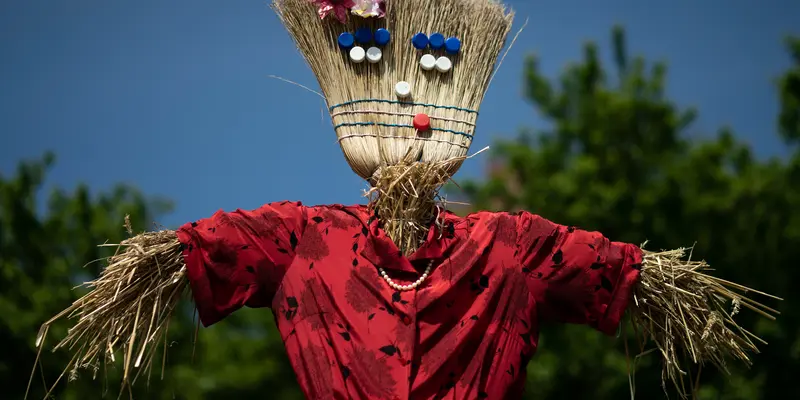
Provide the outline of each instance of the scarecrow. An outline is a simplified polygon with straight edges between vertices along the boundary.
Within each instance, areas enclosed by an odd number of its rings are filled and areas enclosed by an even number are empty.
[[[651,253],[634,244],[615,242],[598,233],[558,224],[532,213],[478,212],[459,217],[445,208],[437,193],[465,160],[475,133],[478,110],[511,26],[513,14],[494,0],[274,0],[274,8],[319,81],[340,146],[351,169],[369,183],[368,204],[311,206],[289,201],[269,203],[255,210],[219,211],[211,217],[183,225],[180,229],[138,234],[123,242],[98,279],[90,283],[91,291],[53,319],[70,316],[77,322],[58,346],[78,349],[67,370],[96,366],[121,354],[126,382],[150,367],[181,292],[189,288],[203,326],[213,325],[243,306],[271,308],[299,383],[307,398],[411,399],[507,399],[521,396],[527,363],[536,351],[539,325],[544,322],[584,324],[607,334],[615,334],[626,311],[633,317],[638,337],[653,342],[663,359],[665,380],[672,380],[683,394],[684,363],[712,363],[722,368],[729,357],[749,362],[756,338],[735,324],[731,308],[747,307],[768,316],[771,310],[739,294],[748,288],[703,274],[707,264],[684,259],[684,249]],[[40,343],[52,320],[43,326],[36,344]]]

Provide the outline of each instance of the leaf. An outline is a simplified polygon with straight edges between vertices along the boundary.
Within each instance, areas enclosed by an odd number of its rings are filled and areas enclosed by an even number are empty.
[[[388,345],[380,348],[379,350],[389,356],[392,356],[396,354],[398,350],[394,345]]]
[[[613,291],[613,285],[611,281],[607,278],[605,276],[601,276],[601,287],[606,290],[610,292]]]
[[[560,264],[563,260],[563,254],[561,249],[558,249],[553,255],[551,259],[552,263],[556,266]]]
[[[505,372],[512,376],[514,376],[515,372],[515,368],[513,364],[510,364],[509,367],[509,369]]]
[[[532,344],[530,335],[528,334],[522,333],[524,334],[520,334],[520,335],[523,340],[527,345],[531,345]]]

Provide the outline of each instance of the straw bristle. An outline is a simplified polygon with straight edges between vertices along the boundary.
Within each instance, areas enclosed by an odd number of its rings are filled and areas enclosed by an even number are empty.
[[[379,216],[383,229],[403,253],[407,256],[415,252],[426,238],[430,221],[438,221],[437,210],[445,207],[437,207],[438,192],[444,183],[448,181],[452,172],[466,157],[461,157],[438,162],[428,163],[406,161],[397,165],[382,167],[374,175],[371,181],[373,187],[365,194],[370,200],[370,207]]]
[[[743,306],[771,320],[779,312],[742,295],[749,292],[781,300],[776,297],[703,273],[711,268],[705,262],[684,259],[685,249],[681,249],[656,253],[645,251],[640,280],[635,290],[634,301],[630,308],[632,318],[640,346],[652,341],[661,356],[663,364],[662,382],[672,381],[681,397],[686,397],[693,386],[687,363],[703,365],[708,362],[727,373],[727,360],[739,360],[750,366],[750,353],[759,353],[755,341],[767,344],[755,335],[739,326],[733,319]]]
[[[472,142],[477,114],[499,55],[511,26],[513,15],[501,4],[492,0],[387,0],[385,18],[362,18],[351,15],[345,25],[330,16],[320,21],[314,4],[307,0],[274,0],[273,6],[316,76],[329,107],[360,100],[387,100],[392,102],[373,101],[350,103],[331,110],[332,120],[344,154],[352,170],[365,179],[369,179],[380,166],[401,164],[411,150],[416,161],[437,162],[464,156]],[[391,42],[382,48],[383,58],[376,64],[365,62],[357,64],[349,60],[347,52],[337,48],[337,38],[341,32],[352,32],[363,26],[388,29],[392,36]],[[459,38],[463,44],[459,55],[447,55],[453,62],[453,68],[447,73],[421,70],[419,61],[422,54],[445,55],[443,50],[415,50],[410,39],[417,32],[431,33],[436,32]],[[431,117],[432,131],[419,132],[412,127],[413,115],[424,112]],[[400,81],[411,83],[412,99],[403,99],[404,104],[397,103],[394,87]]]
[[[98,369],[101,362],[115,362],[117,351],[122,350],[123,369],[123,383],[134,381],[142,371],[151,372],[157,346],[165,336],[171,315],[184,290],[188,288],[181,246],[174,231],[164,231],[140,234],[113,246],[122,250],[108,259],[108,265],[97,279],[86,284],[91,290],[66,309],[44,324],[35,343],[40,347],[50,325],[60,318],[77,318],[75,325],[69,329],[68,334],[54,349],[67,348],[75,353],[65,370],[73,379],[80,368]]]

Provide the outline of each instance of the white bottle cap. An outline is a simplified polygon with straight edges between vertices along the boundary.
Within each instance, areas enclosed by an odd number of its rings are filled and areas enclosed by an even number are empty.
[[[426,54],[421,57],[420,62],[421,68],[424,70],[431,70],[435,67],[436,63],[436,57],[431,54]]]
[[[380,61],[382,57],[382,52],[379,48],[375,47],[370,47],[366,52],[366,56],[367,60],[371,63],[376,63]]]
[[[396,83],[395,88],[396,95],[400,98],[406,98],[410,96],[411,92],[411,86],[408,82],[402,81]]]
[[[449,71],[452,67],[452,62],[448,57],[444,56],[442,56],[437,59],[435,63],[435,66],[438,71],[444,73]]]
[[[351,60],[356,63],[360,63],[364,60],[366,55],[365,51],[362,47],[358,46],[355,46],[350,50],[349,55]]]

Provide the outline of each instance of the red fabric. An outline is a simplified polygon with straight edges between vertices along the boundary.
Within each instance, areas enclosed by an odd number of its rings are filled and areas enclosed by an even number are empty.
[[[242,306],[271,307],[299,382],[308,399],[504,399],[521,397],[527,362],[536,349],[539,323],[546,321],[587,324],[609,335],[615,332],[639,273],[642,253],[636,245],[611,242],[598,233],[561,226],[526,212],[516,214],[480,212],[462,218],[445,211],[443,229],[433,227],[425,244],[411,257],[403,257],[364,206],[329,206],[307,207],[296,202],[271,203],[253,211],[219,212],[207,219],[185,225],[179,229],[192,290],[203,325],[211,325]],[[381,265],[396,282],[403,284],[415,281],[432,259],[433,272],[415,291],[395,292],[380,277],[376,268]]]

